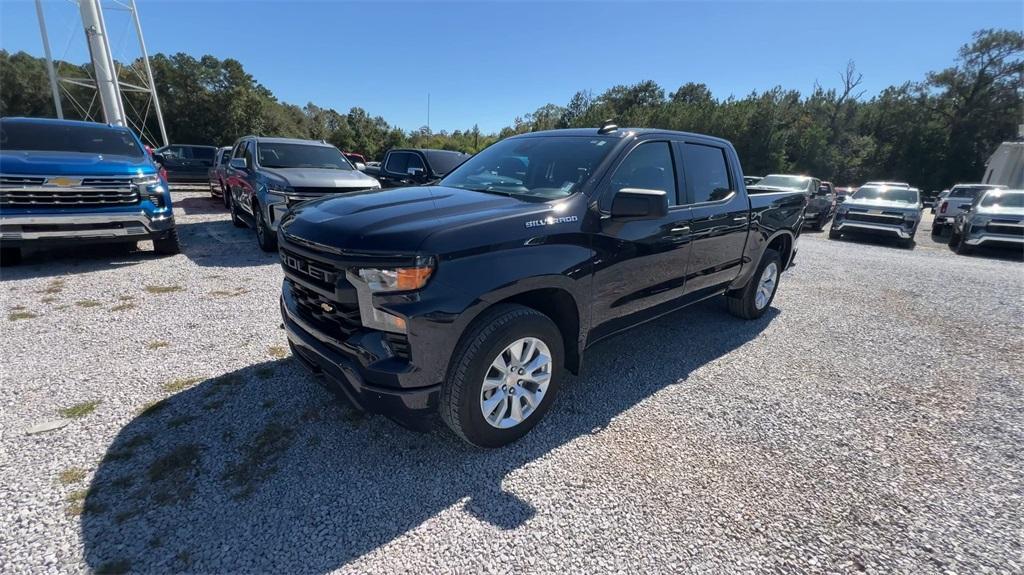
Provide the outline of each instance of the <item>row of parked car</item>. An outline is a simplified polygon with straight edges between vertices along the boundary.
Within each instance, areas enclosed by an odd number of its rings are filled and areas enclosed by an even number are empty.
[[[894,238],[906,247],[913,245],[925,203],[921,191],[904,182],[873,181],[856,188],[836,188],[829,182],[808,176],[790,175],[770,175],[765,177],[745,176],[748,192],[752,194],[767,191],[795,190],[804,192],[809,198],[805,214],[805,228],[822,230],[830,219],[829,239],[837,239],[846,234],[867,234]],[[938,238],[950,230],[949,243],[959,254],[968,253],[978,246],[1001,246],[1024,247],[1024,192],[1008,190],[1006,186],[990,184],[959,184],[942,192],[931,203],[931,213],[935,214],[931,235]]]
[[[502,446],[527,434],[553,405],[564,371],[579,372],[585,350],[596,342],[693,303],[723,295],[730,313],[743,319],[759,319],[769,310],[783,273],[798,256],[800,235],[806,225],[822,228],[832,219],[830,234],[863,231],[913,238],[922,208],[918,192],[903,183],[869,182],[840,202],[830,184],[804,175],[772,175],[745,187],[739,158],[730,142],[709,136],[652,129],[621,130],[609,123],[598,129],[555,130],[507,137],[472,157],[431,150],[391,150],[378,167],[354,161],[324,142],[248,136],[214,154],[206,179],[225,202],[236,225],[254,226],[261,248],[278,250],[284,278],[278,304],[293,356],[358,408],[388,416],[412,428],[430,428],[438,419],[466,442],[485,447]],[[42,238],[69,242],[154,240],[158,251],[178,250],[170,193],[157,163],[173,181],[181,170],[169,154],[188,159],[189,151],[162,149],[150,155],[131,131],[123,127],[53,120],[0,119],[0,222],[4,251]],[[955,220],[954,235],[967,246],[983,244],[988,234],[1022,243],[1024,192],[990,189]]]
[[[381,163],[367,162],[361,154],[345,152],[323,141],[252,136],[247,136],[237,140],[232,146],[218,148],[198,145],[172,145],[155,151],[154,160],[163,167],[170,182],[208,183],[212,197],[220,198],[231,214],[234,226],[254,228],[259,247],[266,251],[276,251],[278,222],[297,203],[332,194],[361,192],[408,185],[422,185],[439,179],[468,158],[467,154],[451,151],[427,149],[391,149]]]

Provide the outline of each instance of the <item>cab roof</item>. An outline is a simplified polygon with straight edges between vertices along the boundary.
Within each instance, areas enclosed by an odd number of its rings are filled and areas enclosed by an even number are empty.
[[[517,138],[562,136],[597,137],[617,139],[621,140],[650,134],[709,140],[715,141],[724,144],[731,144],[727,140],[720,138],[703,134],[653,128],[620,128],[609,131],[603,132],[598,128],[576,128],[547,130],[520,134],[512,137]]]
[[[0,119],[5,122],[10,122],[28,124],[37,124],[60,125],[71,127],[107,127],[115,129],[129,129],[125,126],[117,126],[112,124],[88,121],[51,118],[17,117],[4,117]]]

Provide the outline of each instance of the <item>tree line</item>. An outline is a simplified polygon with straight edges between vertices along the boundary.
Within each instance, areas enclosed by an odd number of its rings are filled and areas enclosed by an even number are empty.
[[[615,86],[599,94],[580,90],[564,105],[549,104],[519,118],[496,134],[482,134],[477,125],[465,130],[432,132],[428,127],[406,132],[357,106],[344,113],[310,103],[302,107],[280,101],[236,60],[203,56],[198,59],[183,53],[150,57],[171,142],[227,145],[247,134],[323,139],[343,149],[379,159],[387,149],[399,146],[439,148],[475,153],[501,138],[530,131],[575,127],[596,127],[609,118],[620,126],[660,128],[704,133],[726,138],[736,146],[746,174],[806,173],[844,185],[875,179],[903,180],[927,190],[946,188],[958,181],[977,181],[984,173],[984,162],[1001,141],[1013,139],[1024,116],[1024,35],[1017,31],[987,29],[976,32],[950,67],[864,98],[861,75],[851,61],[831,88],[817,84],[809,95],[776,87],[739,97],[715,98],[705,84],[688,82],[670,93],[653,81]],[[13,54],[0,50],[0,116],[54,116],[54,109],[44,60],[21,52]],[[64,117],[80,118],[95,102],[89,89],[65,84]],[[61,76],[91,78],[90,66],[59,62]],[[142,95],[128,94],[126,105],[140,110],[146,104]],[[120,70],[127,81],[142,64],[136,61]],[[144,130],[156,134],[155,121]]]

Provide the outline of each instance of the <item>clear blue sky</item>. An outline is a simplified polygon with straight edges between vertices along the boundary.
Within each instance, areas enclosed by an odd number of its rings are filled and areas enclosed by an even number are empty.
[[[261,1],[205,2],[137,0],[150,52],[202,54],[235,58],[282,101],[302,105],[309,102],[343,111],[357,105],[407,130],[426,124],[426,94],[431,93],[431,127],[436,131],[468,128],[477,122],[484,131],[493,131],[547,103],[565,104],[580,88],[599,92],[613,85],[653,79],[670,92],[686,81],[705,82],[717,97],[738,96],[779,85],[807,93],[817,81],[833,87],[848,59],[854,59],[863,76],[867,95],[953,64],[958,47],[976,30],[989,27],[1024,28],[1024,9],[1019,1],[985,2],[793,2],[565,3],[369,3]],[[32,1],[0,0],[0,49],[43,54]],[[44,0],[55,56],[81,62],[88,59],[81,30],[71,33],[76,8],[65,0]],[[116,57],[133,57],[139,53],[131,44],[125,46],[127,18],[109,9],[107,18]]]

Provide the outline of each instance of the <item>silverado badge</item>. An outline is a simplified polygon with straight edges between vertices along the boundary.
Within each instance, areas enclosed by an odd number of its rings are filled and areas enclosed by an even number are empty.
[[[64,177],[59,177],[48,178],[44,185],[48,186],[69,187],[81,186],[82,182],[82,178],[76,178]]]

